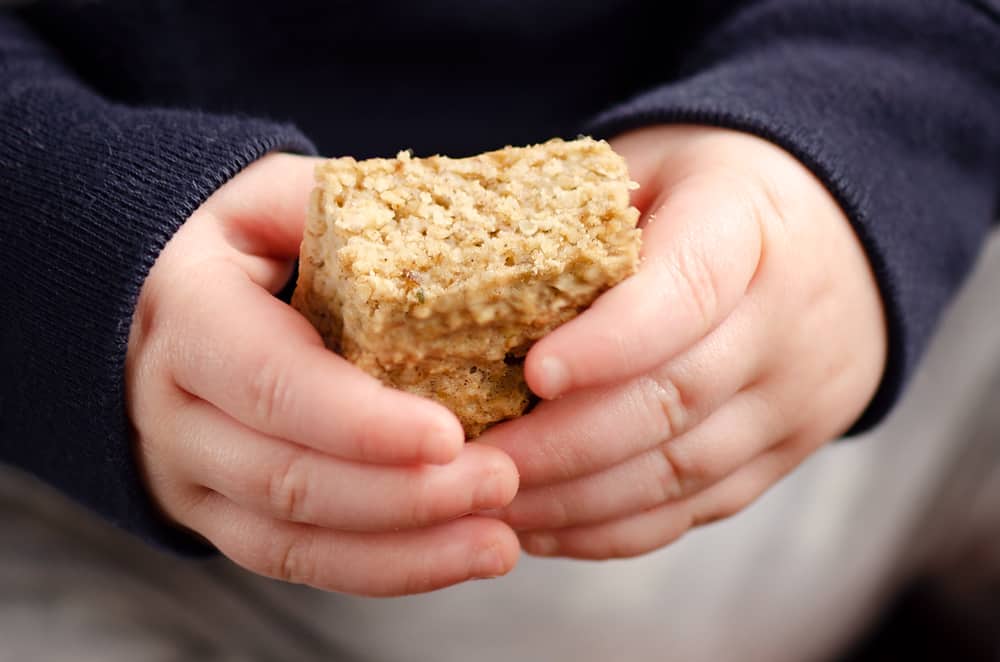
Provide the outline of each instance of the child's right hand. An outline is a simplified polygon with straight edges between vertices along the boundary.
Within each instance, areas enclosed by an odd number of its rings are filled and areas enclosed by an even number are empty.
[[[135,429],[136,451],[152,495],[169,518],[205,537],[238,564],[263,575],[337,591],[370,595],[395,595],[432,590],[472,578],[502,575],[514,567],[519,551],[517,538],[504,522],[465,514],[504,506],[513,498],[519,481],[513,462],[500,449],[465,443],[461,426],[451,413],[433,402],[387,388],[328,350],[306,320],[272,295],[286,282],[303,232],[305,210],[315,159],[271,154],[246,169],[212,195],[169,241],[142,288],[131,330],[126,369],[128,411]]]

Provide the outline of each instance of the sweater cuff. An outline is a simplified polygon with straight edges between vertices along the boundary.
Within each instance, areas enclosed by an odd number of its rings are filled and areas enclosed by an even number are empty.
[[[0,327],[0,357],[9,373],[0,386],[0,458],[25,468],[118,525],[154,543],[182,553],[205,553],[206,546],[165,523],[146,491],[134,460],[124,396],[124,366],[131,320],[142,283],[166,242],[211,193],[251,162],[274,150],[313,154],[313,145],[293,127],[261,120],[171,110],[137,109],[106,103],[69,82],[60,85],[26,86],[0,104],[0,139],[5,181],[0,184],[0,237],[5,261],[0,266],[0,300],[6,319]]]
[[[888,55],[815,43],[768,47],[715,63],[688,78],[646,92],[598,116],[583,130],[606,139],[632,129],[659,123],[687,123],[717,126],[752,133],[780,146],[811,170],[839,202],[864,247],[879,286],[888,327],[888,359],[879,389],[847,435],[863,433],[882,421],[896,403],[932,332],[938,316],[972,264],[990,224],[995,187],[986,164],[996,161],[995,136],[984,128],[982,140],[966,150],[961,159],[955,159],[955,121],[991,126],[975,112],[951,107],[938,86],[967,87],[968,81],[944,79],[950,73],[930,66],[916,71],[923,79],[915,82],[913,68]],[[899,128],[935,126],[941,131],[933,135],[908,135]],[[966,88],[956,98],[975,98],[984,95]]]

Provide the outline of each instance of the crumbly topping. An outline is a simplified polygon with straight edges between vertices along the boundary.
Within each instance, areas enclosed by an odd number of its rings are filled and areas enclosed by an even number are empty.
[[[567,142],[556,140],[526,148],[509,148],[459,160],[440,156],[418,159],[403,151],[396,159],[332,159],[319,165],[301,256],[299,282],[292,302],[319,330],[328,346],[387,384],[440,401],[458,415],[470,438],[494,422],[522,414],[531,399],[519,360],[534,341],[586,308],[599,294],[636,271],[639,247],[638,211],[629,206],[630,183],[624,161],[603,141],[583,139]]]
[[[583,139],[571,142],[554,140],[542,145],[501,150],[463,159],[436,156],[419,160],[402,151],[396,159],[375,159],[359,162],[349,157],[327,161],[318,168],[317,179],[323,192],[317,202],[324,217],[334,224],[340,237],[338,255],[343,274],[383,300],[406,301],[415,307],[431,302],[452,288],[475,287],[501,273],[521,279],[562,272],[576,261],[600,262],[634,237],[635,214],[626,213],[630,186],[624,162],[605,142]]]

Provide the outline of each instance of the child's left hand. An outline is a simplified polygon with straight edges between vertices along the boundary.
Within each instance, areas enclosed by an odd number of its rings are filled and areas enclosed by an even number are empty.
[[[671,126],[634,131],[613,142],[641,186],[633,201],[643,214],[643,260],[639,272],[601,297],[591,309],[534,345],[524,365],[529,386],[546,400],[532,414],[488,431],[479,441],[506,450],[520,469],[521,492],[499,515],[520,532],[521,544],[528,553],[598,559],[636,555],[667,545],[690,528],[737,513],[820,446],[845,431],[864,409],[878,387],[886,356],[886,330],[877,286],[862,248],[843,212],[820,182],[788,153],[756,137],[714,128]]]

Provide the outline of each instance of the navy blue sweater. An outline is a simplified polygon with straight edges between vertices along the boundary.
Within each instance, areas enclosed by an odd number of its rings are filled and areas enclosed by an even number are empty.
[[[362,156],[394,154],[400,148],[457,155],[584,132],[609,137],[628,128],[663,122],[695,122],[743,129],[781,144],[815,172],[847,211],[877,274],[890,325],[890,358],[881,388],[855,429],[866,429],[880,420],[897,399],[941,311],[973,262],[1000,202],[1000,10],[995,0],[764,0],[669,3],[661,0],[366,0],[285,0],[256,6],[242,1],[51,0],[0,13],[0,460],[27,469],[118,524],[154,542],[182,550],[194,547],[159,519],[134,465],[124,404],[123,369],[130,319],[142,281],[166,240],[208,195],[248,163],[271,150]]]

